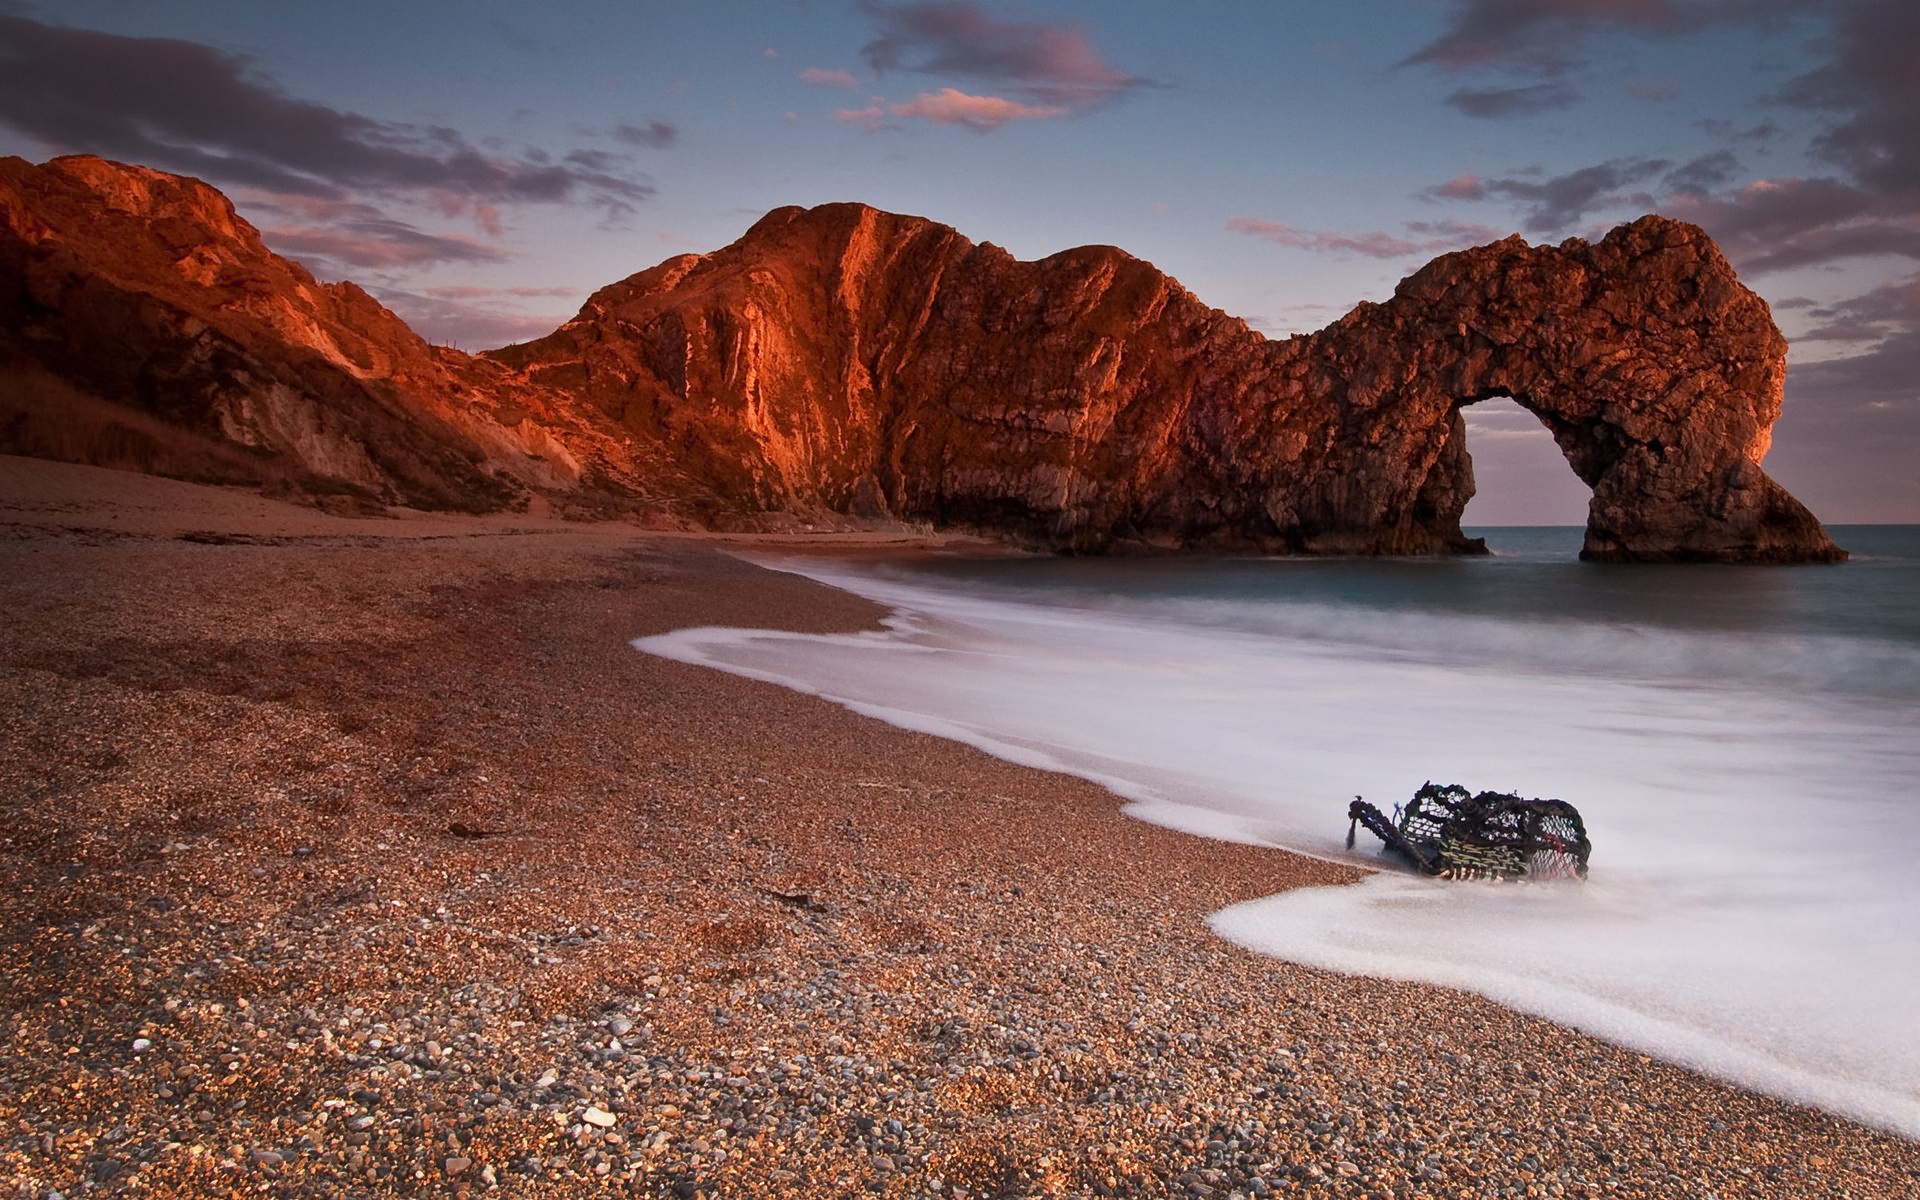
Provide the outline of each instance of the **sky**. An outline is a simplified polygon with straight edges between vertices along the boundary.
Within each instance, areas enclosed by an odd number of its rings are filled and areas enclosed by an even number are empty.
[[[327,279],[353,278],[433,340],[475,350],[541,335],[567,319],[593,290],[675,254],[723,247],[774,206],[852,200],[932,218],[1030,259],[1082,244],[1120,245],[1271,337],[1311,331],[1392,287],[1434,255],[1519,232],[1536,243],[1591,236],[1652,210],[1705,226],[1792,341],[1787,401],[1766,468],[1828,523],[1920,520],[1920,4],[1899,0],[1361,0],[1343,4],[825,0],[709,4],[434,2],[262,4],[255,0],[0,0],[0,152],[34,159],[81,151],[197,176],[223,188],[275,248]],[[1469,524],[1582,523],[1588,496],[1536,420],[1509,401],[1488,401],[1467,411],[1480,491]]]

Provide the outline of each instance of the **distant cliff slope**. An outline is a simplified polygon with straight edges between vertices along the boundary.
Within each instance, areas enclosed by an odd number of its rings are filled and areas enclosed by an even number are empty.
[[[541,500],[580,514],[651,513],[703,524],[838,518],[927,521],[1075,552],[1137,547],[1344,553],[1471,551],[1458,519],[1474,488],[1461,407],[1507,394],[1540,416],[1594,496],[1584,554],[1600,559],[1802,561],[1841,558],[1814,518],[1759,468],[1780,406],[1786,345],[1766,310],[1697,227],[1648,216],[1597,242],[1530,248],[1519,237],[1435,259],[1382,304],[1364,304],[1319,334],[1273,342],[1200,302],[1157,268],[1110,247],[1083,247],[1029,263],[935,223],[848,204],[775,210],[725,250],[672,259],[595,293],[575,318],[546,338],[473,357],[428,345],[353,284],[323,284],[269,251],[217,191],[190,180],[88,158],[0,164],[0,364],[197,438],[209,462],[252,464],[315,492],[336,484],[377,501],[482,509]],[[35,453],[57,405],[0,403],[0,447]],[[106,453],[70,436],[73,456]]]
[[[307,497],[473,511],[522,506],[538,494],[585,515],[648,511],[702,490],[590,409],[576,410],[568,398],[528,386],[509,367],[428,344],[355,284],[319,284],[302,266],[273,254],[220,192],[198,181],[89,157],[70,157],[38,167],[16,158],[0,159],[0,449],[219,481],[264,482]]]

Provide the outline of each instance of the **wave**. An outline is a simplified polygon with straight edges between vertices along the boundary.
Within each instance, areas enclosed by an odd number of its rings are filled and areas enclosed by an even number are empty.
[[[1908,931],[1909,867],[1901,839],[1920,762],[1911,734],[1920,709],[1893,676],[1913,666],[1911,646],[1842,634],[1637,627],[1527,613],[1512,617],[1327,598],[1255,602],[1215,578],[1186,591],[1159,568],[1104,568],[1102,587],[1036,586],[809,560],[787,567],[890,606],[885,631],[833,637],[750,630],[685,630],[636,643],[641,649],[807,690],[891,723],[968,742],[1000,757],[1092,778],[1131,800],[1133,815],[1189,831],[1340,857],[1346,799],[1404,800],[1425,778],[1569,799],[1581,807],[1595,840],[1594,881],[1578,888],[1459,888],[1388,875],[1359,887],[1287,893],[1218,914],[1215,929],[1262,952],[1323,966],[1471,988],[1502,1002],[1762,1090],[1920,1136],[1920,1054],[1903,1029],[1920,979],[1920,939]],[[1370,587],[1371,567],[1320,573],[1339,590]]]

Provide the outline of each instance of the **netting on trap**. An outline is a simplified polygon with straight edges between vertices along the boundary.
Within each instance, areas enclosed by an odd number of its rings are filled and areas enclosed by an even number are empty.
[[[1423,873],[1448,878],[1552,879],[1586,877],[1591,846],[1579,811],[1565,801],[1525,799],[1513,794],[1485,791],[1471,795],[1460,785],[1437,785],[1428,781],[1390,821],[1378,808],[1356,797],[1349,810],[1348,848],[1353,847],[1355,826],[1364,825],[1384,842],[1384,852]]]

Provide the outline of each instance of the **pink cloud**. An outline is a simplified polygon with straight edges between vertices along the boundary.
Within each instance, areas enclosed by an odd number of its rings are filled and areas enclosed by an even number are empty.
[[[441,263],[493,263],[507,260],[507,254],[478,240],[457,235],[427,233],[395,220],[354,222],[335,228],[303,226],[276,227],[263,230],[263,238],[278,252],[306,261],[312,267],[314,257],[332,264],[377,268],[425,267]]]
[[[1498,239],[1499,232],[1489,227],[1451,222],[1410,222],[1405,228],[1418,239],[1381,231],[1347,233],[1301,229],[1281,223],[1247,217],[1234,217],[1225,222],[1227,230],[1262,238],[1281,245],[1315,252],[1356,254],[1377,258],[1397,258],[1461,248]]]
[[[1457,200],[1477,200],[1484,197],[1485,189],[1478,174],[1464,173],[1428,189],[1426,193],[1439,198]]]
[[[506,250],[485,240],[458,234],[428,231],[366,202],[242,189],[234,195],[242,210],[261,225],[264,239],[278,252],[303,260],[309,268],[322,275],[342,275],[348,267],[387,269],[431,266],[444,263],[502,263],[512,257]],[[490,205],[441,191],[425,195],[426,207],[447,217],[472,216],[483,230],[498,228],[498,217]]]
[[[1225,222],[1228,230],[1262,238],[1286,246],[1316,251],[1354,252],[1371,257],[1396,257],[1418,253],[1418,244],[1382,231],[1348,234],[1303,230],[1285,224],[1255,218],[1235,217]]]
[[[837,110],[836,115],[841,121],[872,129],[884,126],[888,118],[925,120],[937,124],[963,126],[979,133],[991,132],[1010,121],[1059,118],[1068,114],[1068,109],[1059,105],[1029,104],[1000,97],[971,95],[952,88],[945,88],[935,93],[922,93],[911,102],[889,103],[878,99],[864,108]]]
[[[858,86],[858,81],[852,73],[843,69],[833,69],[814,67],[809,67],[802,70],[798,77],[804,82],[819,86],[854,88]]]
[[[873,102],[859,109],[838,109],[835,114],[837,119],[844,123],[858,125],[870,131],[885,127],[888,114],[884,102],[876,97]]]
[[[1083,29],[1072,25],[1002,20],[970,0],[932,0],[890,5],[871,0],[864,7],[877,23],[879,35],[862,49],[864,57],[875,72],[914,71],[952,78],[990,80],[1044,107],[1091,108],[1148,82],[1106,63]]]

